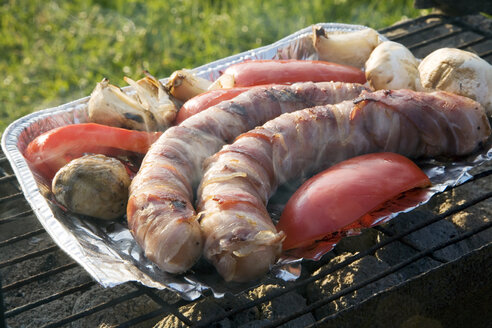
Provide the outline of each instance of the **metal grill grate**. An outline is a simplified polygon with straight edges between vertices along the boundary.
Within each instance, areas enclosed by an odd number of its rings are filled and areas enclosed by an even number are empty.
[[[392,224],[366,230],[361,236],[352,238],[363,242],[368,238],[372,240],[376,235],[378,241],[366,247],[354,246],[351,241],[343,242],[331,253],[318,262],[308,262],[300,279],[291,283],[270,282],[276,286],[263,293],[252,290],[233,299],[215,300],[211,294],[193,302],[182,300],[168,292],[155,290],[132,283],[105,290],[92,281],[86,272],[58,248],[40,225],[22,195],[7,160],[0,154],[0,301],[2,305],[0,326],[71,327],[95,326],[109,317],[117,327],[145,327],[154,325],[160,318],[167,317],[169,326],[176,325],[203,327],[218,326],[276,327],[288,323],[293,326],[326,325],[332,320],[356,307],[363,299],[344,305],[341,300],[376,285],[384,279],[396,274],[405,277],[397,284],[404,284],[424,272],[439,266],[444,267],[463,255],[450,255],[445,250],[467,244],[468,253],[476,252],[480,246],[490,251],[492,221],[479,219],[480,223],[428,245],[421,244],[412,236],[443,222],[450,222],[456,216],[480,213],[491,206],[492,164],[472,170],[473,179],[434,197],[424,208],[399,216]],[[472,51],[492,63],[492,38],[490,30],[483,30],[462,19],[431,15],[387,28],[381,31],[391,39],[404,44],[418,57],[422,57],[434,50],[446,46]],[[312,286],[355,263],[382,251],[391,244],[404,245],[409,252],[386,267],[331,294],[310,299],[307,295]],[[343,310],[322,314],[319,310],[336,300]],[[285,312],[276,303],[281,299],[287,299],[291,307]],[[375,292],[393,287],[385,285],[374,289],[366,299],[375,297]],[[354,253],[337,262],[332,262],[335,257],[346,252]],[[420,218],[412,225],[405,224],[416,216]],[[215,310],[206,310],[204,303]],[[192,314],[191,309],[199,309]]]

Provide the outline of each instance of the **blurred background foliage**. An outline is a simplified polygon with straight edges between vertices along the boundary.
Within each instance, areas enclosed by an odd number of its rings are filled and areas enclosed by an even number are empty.
[[[144,70],[148,70],[157,77],[164,78],[177,69],[195,67],[223,57],[271,43],[309,25],[321,22],[337,22],[367,25],[376,29],[391,25],[403,19],[417,17],[427,12],[413,8],[413,0],[366,1],[362,0],[304,0],[241,1],[225,0],[177,0],[163,1],[159,0],[51,1],[7,0],[0,4],[0,132],[12,121],[33,111],[58,105],[89,95],[98,81],[107,76],[113,84],[124,86],[123,76],[140,79]]]

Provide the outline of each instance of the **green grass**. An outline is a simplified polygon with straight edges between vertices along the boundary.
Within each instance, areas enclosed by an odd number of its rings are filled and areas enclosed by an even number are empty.
[[[139,79],[143,70],[148,70],[159,78],[167,76],[176,69],[195,67],[226,56],[271,43],[302,28],[318,22],[339,22],[366,25],[377,29],[393,24],[401,19],[416,17],[425,13],[412,7],[413,0],[365,1],[359,0],[263,1],[222,1],[218,0],[196,1],[188,0],[174,1],[151,0],[79,1],[51,1],[12,0],[3,2],[0,6],[0,132],[14,120],[36,110],[58,105],[90,94],[96,83],[107,76],[113,84],[124,86],[123,76]]]

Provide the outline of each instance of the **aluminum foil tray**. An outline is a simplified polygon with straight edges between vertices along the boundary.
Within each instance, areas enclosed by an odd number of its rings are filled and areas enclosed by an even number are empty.
[[[143,252],[133,239],[126,225],[126,221],[106,222],[85,219],[65,212],[50,200],[50,187],[36,181],[22,154],[30,141],[42,133],[57,127],[77,123],[88,122],[87,105],[89,96],[66,104],[32,113],[12,123],[5,131],[2,138],[2,149],[10,162],[25,197],[43,226],[57,244],[86,270],[98,282],[107,288],[130,281],[136,281],[147,286],[161,289],[166,288],[176,291],[184,298],[191,300],[200,297],[205,290],[210,289],[218,298],[226,292],[237,293],[252,286],[247,284],[225,283],[208,263],[203,260],[194,266],[193,270],[183,275],[173,275],[162,272],[145,257]],[[310,26],[267,46],[248,51],[207,64],[192,70],[197,75],[210,80],[215,80],[228,65],[248,59],[318,59],[311,42],[312,27]],[[492,149],[489,141],[484,151],[465,162],[444,164],[434,161],[422,162],[418,163],[430,177],[434,187],[428,191],[424,201],[428,200],[435,193],[444,190],[447,186],[459,184],[469,179],[468,170],[492,158]],[[291,259],[277,263],[270,274],[257,284],[276,279],[291,280],[300,277],[301,259]],[[324,23],[318,25],[329,31],[339,31],[343,32],[359,30],[367,27],[356,25]],[[398,213],[393,213],[385,219],[393,218]],[[131,88],[124,88],[125,92],[132,93]],[[387,40],[381,35],[381,40]]]

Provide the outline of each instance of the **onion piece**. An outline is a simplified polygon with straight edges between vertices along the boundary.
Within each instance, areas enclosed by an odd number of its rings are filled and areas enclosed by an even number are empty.
[[[319,59],[336,63],[353,66],[359,68],[363,68],[366,61],[375,47],[381,42],[379,35],[374,29],[368,28],[362,30],[350,32],[328,32],[323,28],[318,26],[314,26],[312,35],[313,45],[318,53]]]
[[[167,90],[176,98],[184,102],[192,98],[197,95],[207,91],[212,83],[204,78],[198,77],[193,74],[188,70],[178,70],[173,73],[170,77],[166,85]]]
[[[177,106],[171,98],[162,84],[148,73],[146,77],[136,82],[125,76],[125,81],[131,85],[137,93],[131,96],[118,87],[109,83],[109,80],[106,78],[96,85],[88,102],[88,111],[89,121],[95,123],[135,130],[150,131],[165,130],[171,125],[177,114]]]

